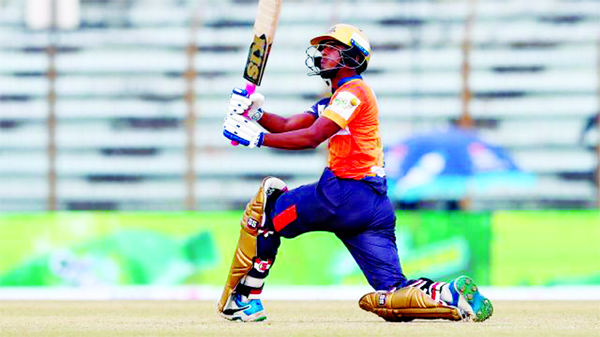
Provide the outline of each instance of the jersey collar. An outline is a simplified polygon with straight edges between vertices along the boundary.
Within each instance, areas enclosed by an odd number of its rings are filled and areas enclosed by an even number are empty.
[[[362,76],[358,75],[353,75],[355,76],[351,76],[343,78],[338,81],[337,86],[338,89],[345,84],[353,80],[358,79],[362,80]]]

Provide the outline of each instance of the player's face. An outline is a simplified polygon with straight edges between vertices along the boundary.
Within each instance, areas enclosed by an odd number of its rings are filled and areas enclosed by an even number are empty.
[[[342,58],[340,52],[343,47],[340,46],[334,43],[326,43],[322,45],[321,53],[322,57],[321,64],[321,69],[330,69],[338,66],[341,62]]]
[[[310,47],[306,49],[307,58],[305,62],[310,71],[309,71],[308,75],[319,75],[325,79],[333,79],[336,75],[339,69],[346,67],[344,63],[344,56],[343,52],[349,48],[340,42],[330,40]]]

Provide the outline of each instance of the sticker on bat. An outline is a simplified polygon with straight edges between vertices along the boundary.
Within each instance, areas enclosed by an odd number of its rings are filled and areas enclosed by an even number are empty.
[[[265,33],[260,36],[254,36],[254,39],[250,47],[246,66],[244,74],[244,78],[253,84],[260,85],[260,84],[269,52],[270,47],[267,43],[267,39]]]

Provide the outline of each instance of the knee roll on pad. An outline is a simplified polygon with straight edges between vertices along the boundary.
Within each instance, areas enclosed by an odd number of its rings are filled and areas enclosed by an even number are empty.
[[[288,190],[287,186],[282,180],[274,177],[268,177],[262,180],[261,186],[256,194],[246,206],[243,215],[241,223],[240,237],[236,248],[230,270],[222,295],[217,305],[219,312],[223,311],[231,295],[240,281],[253,267],[253,261],[257,254],[257,236],[264,233],[266,236],[270,231],[265,225],[267,216],[265,212],[268,202],[273,202],[275,197]]]
[[[241,223],[241,228],[255,237],[270,229],[265,226],[265,223],[267,219],[266,212],[268,202],[274,202],[275,198],[287,190],[287,185],[280,179],[273,177],[268,177],[263,180],[257,193],[250,202],[246,205]]]
[[[387,321],[398,322],[403,322],[410,321],[414,319],[438,319],[461,320],[462,316],[457,308],[448,306],[434,300],[418,289],[409,287],[407,288],[402,288],[392,292],[385,292],[379,291],[366,294],[359,301],[359,306],[364,310],[374,313]]]

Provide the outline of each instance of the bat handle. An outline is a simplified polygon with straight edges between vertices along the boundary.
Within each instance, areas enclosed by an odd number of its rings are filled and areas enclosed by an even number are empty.
[[[246,88],[245,88],[249,96],[254,93],[256,89],[256,85],[249,82],[246,84]],[[231,141],[231,144],[234,146],[238,146],[239,144],[239,143],[235,141]],[[247,113],[246,111],[243,115],[243,116],[247,117]]]
[[[248,95],[250,95],[254,93],[256,89],[256,85],[252,83],[248,82],[245,88],[248,93]]]

